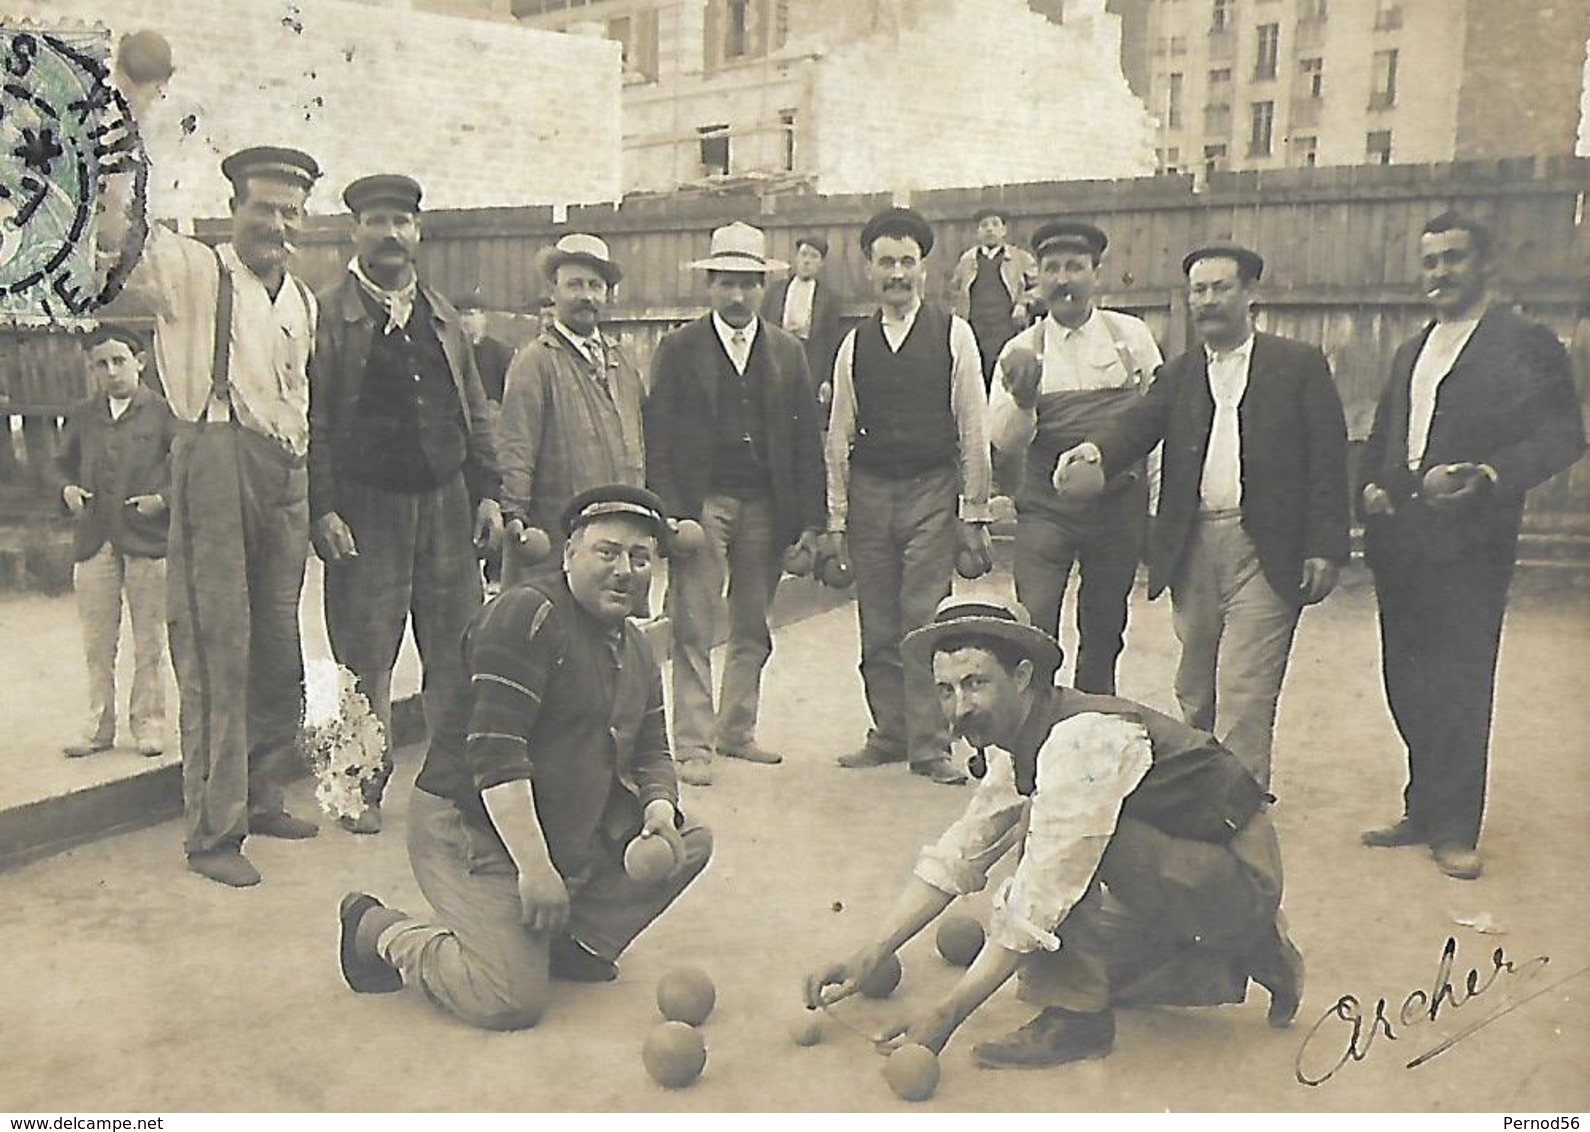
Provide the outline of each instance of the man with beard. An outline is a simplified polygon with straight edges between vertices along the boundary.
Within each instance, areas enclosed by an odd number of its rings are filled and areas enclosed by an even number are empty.
[[[1526,492],[1574,463],[1585,449],[1583,425],[1568,355],[1551,331],[1491,302],[1488,285],[1492,254],[1488,229],[1462,214],[1445,213],[1427,222],[1420,236],[1420,271],[1434,323],[1398,348],[1365,451],[1366,556],[1373,570],[1379,608],[1386,696],[1406,750],[1408,777],[1401,820],[1361,836],[1369,847],[1427,844],[1439,869],[1456,879],[1475,879],[1483,867],[1476,849],[1485,805],[1489,735],[1498,649]]]
[[[345,980],[356,993],[383,993],[417,985],[431,1002],[474,1027],[514,1031],[536,1025],[548,1003],[550,979],[600,983],[618,977],[617,958],[694,880],[711,857],[712,835],[680,814],[674,767],[668,747],[660,669],[641,628],[628,620],[636,590],[644,588],[668,537],[661,502],[647,490],[615,485],[580,494],[563,515],[563,575],[507,589],[476,613],[463,638],[461,651],[474,688],[467,716],[444,728],[432,743],[411,798],[408,850],[415,878],[437,921],[422,921],[355,891],[339,907],[341,968]],[[636,838],[666,842],[673,866],[650,883],[630,877],[624,865],[625,846]]]
[[[874,941],[807,976],[806,999],[811,1008],[841,1000],[960,896],[985,888],[990,870],[1019,841],[1020,861],[994,894],[986,945],[941,1003],[879,1036],[887,1044],[917,1043],[939,1053],[959,1026],[1008,979],[1018,973],[1020,998],[1041,1010],[1012,1034],[973,1047],[980,1065],[993,1068],[1039,1068],[1108,1055],[1114,1046],[1116,1006],[1211,1005],[1244,1001],[1250,978],[1270,991],[1268,1021],[1275,1027],[1289,1026],[1301,1001],[1303,965],[1281,918],[1282,872],[1278,845],[1260,787],[1234,756],[1210,736],[1134,702],[1051,686],[1062,655],[1054,639],[1032,627],[1023,607],[995,598],[950,598],[940,605],[932,623],[907,637],[907,650],[932,668],[939,704],[957,734],[984,753],[988,768],[962,816],[925,849]]]
[[[988,446],[985,427],[986,403],[976,340],[967,322],[923,303],[924,259],[935,243],[931,226],[914,210],[892,207],[870,218],[860,240],[880,309],[846,336],[836,357],[832,413],[827,441],[828,526],[818,558],[854,572],[861,643],[861,673],[873,725],[861,747],[838,758],[840,766],[862,769],[905,760],[912,772],[949,786],[965,783],[965,773],[952,762],[946,725],[932,710],[931,680],[925,665],[906,663],[899,650],[904,635],[930,620],[936,603],[950,593],[956,569],[972,577],[991,569]]]
[[[541,253],[536,264],[552,290],[552,319],[516,356],[508,376],[499,431],[506,527],[503,580],[509,586],[532,577],[556,579],[561,568],[559,517],[570,499],[581,491],[607,484],[643,485],[645,473],[645,447],[642,409],[645,393],[640,373],[624,346],[601,330],[602,314],[623,274],[603,240],[591,234],[571,233]],[[644,610],[647,595],[637,595]]]
[[[709,256],[689,266],[705,273],[710,312],[662,339],[655,355],[645,412],[648,483],[664,501],[672,519],[700,524],[703,545],[672,557],[666,600],[673,640],[672,699],[675,750],[683,782],[709,785],[713,755],[764,765],[778,764],[783,756],[756,743],[761,676],[772,650],[769,610],[781,575],[785,551],[796,544],[810,550],[823,526],[823,471],[815,395],[801,341],[758,316],[767,273],[788,266],[766,256],[764,232],[738,221],[713,232]],[[714,712],[711,650],[726,636],[722,684]]]
[[[283,789],[297,762],[297,739],[303,704],[303,669],[298,610],[308,550],[307,454],[309,437],[307,373],[319,310],[312,293],[286,266],[320,167],[308,154],[282,147],[254,147],[229,155],[220,168],[232,186],[230,240],[215,248],[158,226],[152,229],[126,290],[155,310],[155,355],[167,402],[180,423],[172,449],[172,495],[167,567],[169,640],[179,689],[186,855],[190,870],[235,888],[259,883],[259,873],[241,851],[249,834],[294,839],[313,837],[319,827],[286,812]]]
[[[383,773],[366,786],[366,810],[342,823],[355,834],[380,832],[382,793],[391,772],[391,680],[404,632],[410,618],[423,667],[426,716],[432,730],[463,709],[468,688],[458,652],[460,634],[482,599],[476,549],[494,546],[501,535],[500,484],[485,396],[459,312],[416,274],[421,186],[404,175],[379,174],[352,181],[342,195],[353,216],[354,255],[341,281],[320,296],[323,318],[311,371],[309,488],[313,545],[325,564],[324,607],[332,654],[353,673],[387,735]]]
[[[1002,456],[1018,458],[1023,474],[1016,494],[1015,581],[1017,596],[1043,630],[1058,635],[1063,600],[1074,561],[1081,572],[1076,607],[1078,642],[1073,683],[1081,691],[1114,695],[1130,597],[1145,534],[1150,491],[1146,465],[1138,463],[1111,479],[1098,499],[1077,500],[1056,490],[1050,479],[1058,455],[1141,397],[1164,359],[1146,325],[1136,317],[1094,307],[1094,296],[1100,284],[1100,261],[1108,242],[1105,233],[1087,222],[1055,221],[1039,226],[1032,239],[1048,316],[1010,341],[998,361],[988,402],[991,441]]]
[[[1255,331],[1252,310],[1264,264],[1257,252],[1220,243],[1198,249],[1183,258],[1192,315],[1201,346],[1166,363],[1147,395],[1058,457],[1055,487],[1081,495],[1125,471],[1162,443],[1160,504],[1149,542],[1149,597],[1171,589],[1174,627],[1182,648],[1174,686],[1186,723],[1217,735],[1266,790],[1270,787],[1272,739],[1278,700],[1300,611],[1331,592],[1349,552],[1345,419],[1327,360],[1316,346]]]

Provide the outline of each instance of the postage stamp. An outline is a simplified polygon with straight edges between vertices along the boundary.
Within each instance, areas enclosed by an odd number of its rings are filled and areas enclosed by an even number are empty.
[[[101,28],[79,27],[46,28],[25,24],[0,23],[0,321],[25,325],[68,322],[85,317],[119,291],[141,248],[141,231],[122,232],[114,247],[99,247],[98,220],[106,185],[113,178],[129,178],[132,197],[141,204],[148,172],[138,132],[127,104],[111,81],[109,32]],[[134,207],[130,214],[142,217],[142,207]]]

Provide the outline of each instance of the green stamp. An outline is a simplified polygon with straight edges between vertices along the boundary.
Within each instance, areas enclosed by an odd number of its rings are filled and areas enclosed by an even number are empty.
[[[143,231],[129,234],[130,248],[110,249],[101,262],[96,256],[96,222],[104,177],[130,174],[135,195],[141,204],[148,174],[141,143],[128,106],[111,82],[108,32],[98,29],[48,29],[0,24],[0,323],[37,324],[70,321],[87,316],[119,291],[141,248]]]

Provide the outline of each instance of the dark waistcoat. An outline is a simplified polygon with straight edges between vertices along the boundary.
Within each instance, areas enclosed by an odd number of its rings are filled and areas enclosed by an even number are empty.
[[[924,303],[898,352],[891,350],[883,334],[881,312],[857,327],[853,361],[853,380],[857,405],[857,430],[851,458],[854,465],[889,478],[908,478],[958,462],[959,435],[951,404],[953,361],[949,344],[950,318],[942,312]]]

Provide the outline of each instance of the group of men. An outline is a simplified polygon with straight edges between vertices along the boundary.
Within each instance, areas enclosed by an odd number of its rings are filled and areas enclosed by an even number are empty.
[[[714,757],[777,764],[756,730],[771,601],[789,554],[832,582],[855,584],[870,731],[843,767],[902,762],[936,783],[965,782],[951,737],[977,748],[983,773],[962,818],[926,851],[877,941],[807,980],[813,1005],[848,992],[1020,841],[1023,859],[996,897],[989,947],[945,1001],[900,1035],[935,1049],[1014,971],[1040,1015],[978,1056],[988,1065],[1049,1065],[1109,1051],[1115,1005],[1240,1001],[1250,978],[1271,990],[1271,1022],[1289,1023],[1301,994],[1301,960],[1280,922],[1281,862],[1266,808],[1277,701],[1300,609],[1327,596],[1349,551],[1344,413],[1322,352],[1253,327],[1262,257],[1230,243],[1197,248],[1182,261],[1198,346],[1165,363],[1142,322],[1095,306],[1107,234],[1076,220],[1040,225],[1006,333],[923,301],[933,227],[913,209],[889,208],[869,219],[859,239],[879,308],[838,341],[809,270],[772,297],[765,233],[740,222],[716,230],[701,270],[710,310],[661,341],[647,382],[601,318],[621,271],[597,235],[568,234],[539,261],[553,296],[551,319],[513,359],[494,415],[460,313],[416,273],[422,187],[403,175],[366,176],[346,187],[354,251],[344,274],[317,298],[286,265],[318,167],[306,153],[267,146],[231,155],[232,240],[217,249],[156,229],[133,280],[156,310],[155,357],[176,424],[171,467],[169,613],[179,686],[189,867],[229,886],[258,882],[242,839],[315,835],[281,800],[303,700],[298,605],[310,542],[326,564],[325,606],[334,651],[388,722],[392,663],[409,620],[421,653],[430,744],[408,815],[409,858],[434,917],[414,917],[355,892],[340,907],[343,975],[360,992],[419,986],[432,1002],[477,1026],[515,1030],[539,1020],[552,979],[611,980],[622,951],[708,864],[712,837],[682,812],[678,784],[710,784]],[[1400,351],[1370,439],[1371,481],[1361,492],[1380,601],[1388,695],[1410,759],[1405,817],[1368,844],[1427,844],[1449,876],[1475,877],[1495,653],[1524,492],[1578,457],[1584,443],[1566,355],[1549,333],[1488,302],[1484,227],[1446,214],[1420,236],[1433,327]],[[1131,577],[1145,545],[1151,596],[1169,588],[1183,653],[1175,678],[1182,723],[1113,695]],[[990,570],[991,451],[1017,458],[1016,593],[1021,603],[952,597],[953,579]],[[672,729],[665,720],[660,668],[637,624],[663,556],[674,647]],[[1058,686],[1060,605],[1072,561],[1081,563],[1076,691]],[[962,270],[974,316],[1016,256]],[[477,554],[504,541],[504,593],[483,605]],[[669,864],[658,878],[625,867],[635,840],[666,845]],[[380,780],[352,832],[380,830]],[[716,697],[709,650],[728,643]]]

